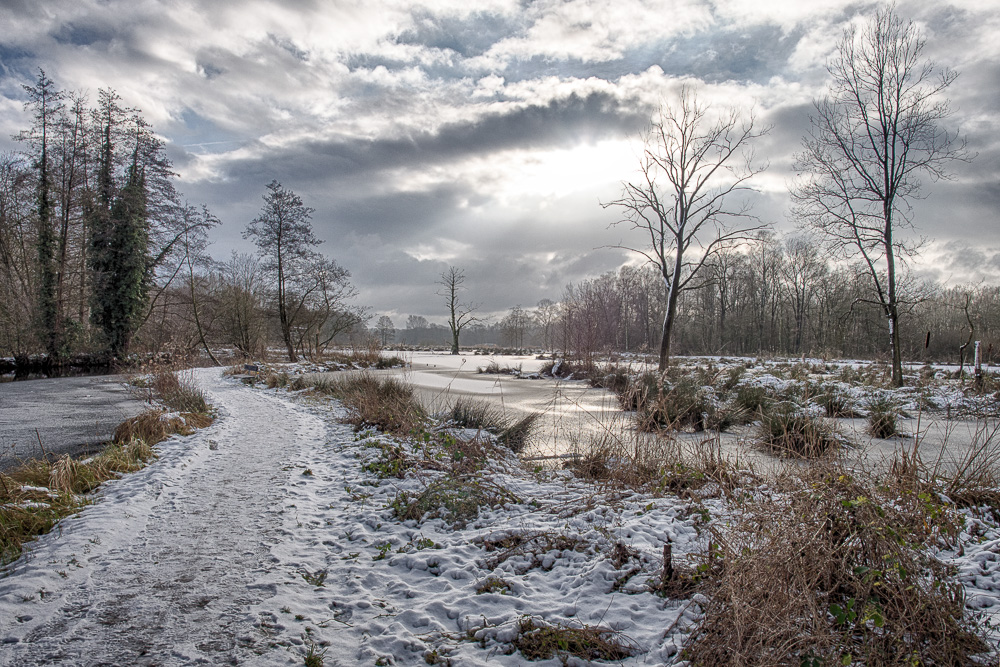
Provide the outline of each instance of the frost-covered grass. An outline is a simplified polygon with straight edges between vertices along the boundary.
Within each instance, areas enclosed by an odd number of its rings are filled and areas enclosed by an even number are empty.
[[[995,651],[979,608],[1000,604],[1000,571],[991,569],[987,578],[962,575],[966,550],[981,555],[1000,534],[990,503],[998,498],[1000,439],[988,432],[958,471],[904,456],[879,469],[851,468],[827,461],[787,469],[782,477],[765,477],[723,456],[711,439],[687,451],[674,440],[619,427],[591,440],[566,471],[529,471],[490,439],[427,422],[416,438],[361,431],[344,453],[358,458],[352,504],[364,507],[369,560],[454,581],[442,598],[418,580],[409,585],[422,601],[406,603],[430,620],[427,633],[369,637],[359,655],[393,664],[479,664],[489,656],[500,664],[520,664],[527,660],[567,661],[720,665],[825,664],[968,664]],[[781,448],[812,456],[840,444],[822,424],[827,407],[809,399],[811,374],[800,368],[787,378],[749,373],[717,374],[733,393],[741,387],[762,387],[770,407],[757,410],[760,422],[779,414]],[[484,435],[490,409],[463,405],[461,422]],[[458,628],[430,611],[446,599],[460,607]],[[562,610],[565,590],[575,590],[572,614]],[[348,561],[366,558],[366,551],[346,548]],[[436,545],[434,557],[423,557],[419,543]],[[362,548],[366,541],[352,532],[347,539]],[[345,479],[352,473],[329,471],[326,476]],[[469,592],[461,582],[473,578]]]

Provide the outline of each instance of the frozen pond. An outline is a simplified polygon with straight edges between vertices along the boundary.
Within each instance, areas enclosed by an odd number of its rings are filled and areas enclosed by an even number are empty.
[[[606,390],[592,387],[585,381],[545,379],[523,379],[511,376],[478,373],[478,369],[494,362],[501,367],[520,367],[524,373],[536,372],[548,361],[529,356],[499,355],[451,355],[445,352],[401,352],[387,351],[386,355],[397,355],[407,360],[407,367],[377,372],[401,376],[414,386],[422,402],[431,412],[444,411],[460,396],[496,401],[515,418],[535,411],[542,414],[537,440],[524,457],[555,457],[586,450],[591,440],[609,437],[618,438],[627,443],[651,436],[630,430],[630,414],[622,411],[614,394]],[[899,429],[903,436],[886,439],[874,439],[866,433],[864,419],[834,419],[841,434],[856,445],[845,451],[848,458],[876,465],[902,449],[911,452],[915,442],[924,461],[933,464],[938,459],[946,466],[961,458],[969,448],[987,436],[990,424],[968,419],[945,420],[943,414],[937,412],[899,420]],[[753,446],[754,426],[744,426],[718,435],[710,432],[677,434],[677,439],[690,448],[705,447],[708,440],[719,446],[724,454],[763,469],[773,469],[783,463]]]
[[[111,439],[115,428],[126,419],[141,412],[145,407],[144,402],[134,399],[123,383],[124,377],[116,375],[53,378],[0,383],[0,469],[5,469],[21,459],[37,457],[44,454],[51,456],[67,453],[76,454],[86,452]]]

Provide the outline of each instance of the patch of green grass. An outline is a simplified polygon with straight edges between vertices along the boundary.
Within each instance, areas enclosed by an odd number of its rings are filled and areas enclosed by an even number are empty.
[[[621,633],[598,626],[589,626],[573,627],[561,624],[546,624],[526,616],[519,621],[518,627],[519,633],[512,643],[517,650],[528,660],[542,660],[558,658],[565,664],[570,656],[589,661],[594,660],[621,661],[630,658],[634,653],[634,649]]]
[[[309,646],[305,655],[304,656],[304,663],[305,667],[323,667],[324,663],[324,659],[327,649],[319,650],[317,646],[314,642],[310,642]]]
[[[303,571],[301,574],[302,578],[309,584],[315,587],[324,587],[326,579],[328,575],[328,569],[322,569],[315,572]]]
[[[502,578],[491,575],[482,581],[476,588],[476,594],[479,595],[489,593],[496,593],[504,595],[509,594],[511,590],[511,586],[509,582]]]
[[[512,493],[497,484],[476,477],[450,476],[432,482],[424,491],[413,497],[404,491],[399,494],[390,505],[399,520],[415,520],[420,521],[430,518],[442,518],[447,522],[457,527],[463,527],[478,516],[480,508],[520,502]]]

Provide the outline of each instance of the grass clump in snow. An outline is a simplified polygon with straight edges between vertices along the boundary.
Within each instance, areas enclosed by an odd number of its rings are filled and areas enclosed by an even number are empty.
[[[188,375],[182,375],[176,372],[162,371],[154,375],[152,381],[152,390],[157,398],[172,411],[182,413],[191,413],[205,415],[210,415],[210,408],[204,394],[195,384],[192,378]]]
[[[404,435],[418,431],[423,425],[426,414],[416,397],[413,388],[407,382],[391,376],[383,377],[364,371],[331,378],[327,377],[314,379],[311,384],[314,390],[330,395],[342,401],[348,410],[348,422],[354,425],[356,430],[373,427],[388,433]]]
[[[166,413],[161,410],[149,410],[127,420],[118,426],[115,430],[112,443],[120,445],[126,445],[131,442],[138,440],[150,445],[158,444],[174,434],[189,435],[198,429],[207,427],[214,421],[211,416],[199,413]]]
[[[820,458],[836,450],[841,445],[833,429],[822,418],[812,415],[795,402],[785,401],[775,405],[772,409],[760,414],[757,443],[764,449],[779,456],[803,458]]]
[[[28,465],[30,469],[10,471],[6,474],[0,472],[0,565],[5,565],[19,558],[24,544],[39,535],[49,532],[59,520],[77,511],[85,504],[84,500],[72,493],[48,489],[38,482],[46,479],[51,472],[48,462],[35,461]]]
[[[445,415],[447,421],[460,427],[486,431],[496,436],[498,442],[517,454],[523,451],[530,443],[535,434],[540,413],[529,413],[517,420],[510,417],[502,407],[490,401],[459,397]]]
[[[885,439],[897,435],[897,420],[900,415],[899,405],[888,395],[874,395],[868,399],[865,405],[868,413],[867,420],[868,433],[875,438]]]
[[[939,507],[928,503],[902,504],[894,488],[872,478],[834,467],[819,467],[792,481],[781,496],[749,500],[726,530],[713,529],[712,550],[719,563],[708,585],[703,618],[684,652],[691,665],[824,665],[847,664],[884,665],[916,664],[951,665],[973,664],[972,657],[988,649],[971,620],[965,615],[963,589],[926,550],[927,544],[940,538],[940,531],[927,531],[927,525],[949,522]]]
[[[414,496],[403,490],[390,504],[396,517],[403,521],[408,520],[423,521],[434,518],[441,518],[457,528],[462,528],[470,521],[477,518],[481,507],[493,507],[509,503],[517,503],[521,501],[505,488],[489,481],[475,477],[449,476],[433,481],[420,493]]]
[[[560,624],[548,624],[526,615],[518,621],[518,636],[510,643],[528,660],[544,660],[558,657],[565,665],[570,656],[589,661],[594,660],[619,661],[632,657],[635,651],[632,643],[621,633],[608,628],[584,625],[577,627]]]
[[[752,470],[743,470],[732,460],[722,454],[720,442],[717,436],[687,448],[674,439],[608,427],[604,432],[591,435],[578,456],[566,465],[576,476],[612,487],[625,487],[657,495],[670,494],[684,496],[711,485],[719,492],[726,493],[739,487],[747,476],[754,477]]]
[[[503,578],[491,575],[485,578],[476,588],[476,594],[479,595],[490,593],[505,595],[511,593],[511,584]]]

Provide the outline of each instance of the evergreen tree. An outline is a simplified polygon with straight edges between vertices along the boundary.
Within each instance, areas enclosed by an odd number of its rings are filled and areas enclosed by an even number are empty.
[[[58,358],[62,350],[59,316],[57,305],[57,278],[55,265],[56,235],[53,225],[55,216],[51,192],[52,184],[49,147],[62,111],[64,94],[56,89],[54,82],[46,76],[44,70],[39,69],[36,86],[23,86],[28,95],[26,106],[34,111],[34,125],[31,130],[21,134],[18,138],[31,146],[35,153],[35,165],[38,174],[37,191],[37,213],[38,231],[36,239],[38,274],[37,328],[44,347],[51,358]]]
[[[96,241],[91,253],[95,288],[91,315],[93,323],[100,328],[106,339],[108,352],[113,358],[122,359],[128,354],[132,338],[141,323],[148,296],[149,241],[147,215],[147,193],[144,173],[139,164],[137,150],[125,184],[112,204],[104,228],[95,234]]]

